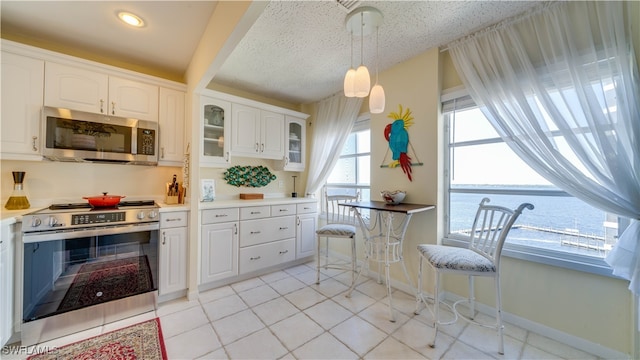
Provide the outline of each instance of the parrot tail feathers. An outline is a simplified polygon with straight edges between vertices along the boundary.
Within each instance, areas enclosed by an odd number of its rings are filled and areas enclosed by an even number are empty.
[[[412,177],[411,172],[412,174],[411,163],[411,158],[404,152],[400,154],[399,161],[401,167],[403,171],[407,176],[410,181],[412,181]]]

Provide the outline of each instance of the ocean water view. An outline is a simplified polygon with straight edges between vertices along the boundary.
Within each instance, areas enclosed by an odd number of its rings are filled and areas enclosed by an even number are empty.
[[[479,202],[485,197],[489,197],[492,204],[499,205],[514,209],[520,204],[526,202],[533,204],[534,210],[525,209],[522,214],[517,220],[508,237],[507,243],[531,246],[597,257],[604,257],[616,240],[617,228],[610,225],[606,227],[607,214],[573,197],[492,194],[488,196],[484,194],[451,192],[450,197],[450,229],[452,233],[468,231],[471,227]],[[617,224],[617,218],[613,216],[613,224]],[[514,186],[509,189],[519,189]]]

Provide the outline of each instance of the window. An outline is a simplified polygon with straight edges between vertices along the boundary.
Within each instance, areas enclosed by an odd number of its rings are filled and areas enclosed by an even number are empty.
[[[355,195],[358,190],[362,200],[370,200],[370,132],[369,119],[358,121],[355,125],[344,146],[339,159],[328,178],[326,184],[329,194],[348,194]]]
[[[515,154],[499,136],[480,110],[468,96],[444,102],[443,106],[446,128],[445,182],[448,186],[446,194],[445,244],[467,246],[470,228],[478,205],[483,197],[489,197],[493,203],[513,208],[523,202],[532,203],[535,207],[534,211],[525,210],[512,229],[504,249],[505,255],[591,272],[608,275],[611,271],[603,259],[617,240],[618,228],[624,225],[616,216],[597,209],[559,189],[540,176]]]

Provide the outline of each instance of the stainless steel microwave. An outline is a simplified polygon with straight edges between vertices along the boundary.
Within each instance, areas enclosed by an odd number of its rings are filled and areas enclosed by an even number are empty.
[[[43,156],[48,159],[58,161],[98,162],[134,164],[143,165],[157,165],[158,157],[158,123],[150,121],[97,114],[60,108],[44,107],[43,114],[43,131],[44,137]]]

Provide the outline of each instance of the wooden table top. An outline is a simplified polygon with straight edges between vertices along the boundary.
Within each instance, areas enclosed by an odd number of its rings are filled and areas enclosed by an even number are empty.
[[[351,207],[381,211],[397,212],[398,213],[411,214],[425,211],[435,209],[435,205],[416,204],[404,203],[399,204],[395,205],[390,205],[383,201],[363,201],[359,202],[343,203],[339,205]]]

